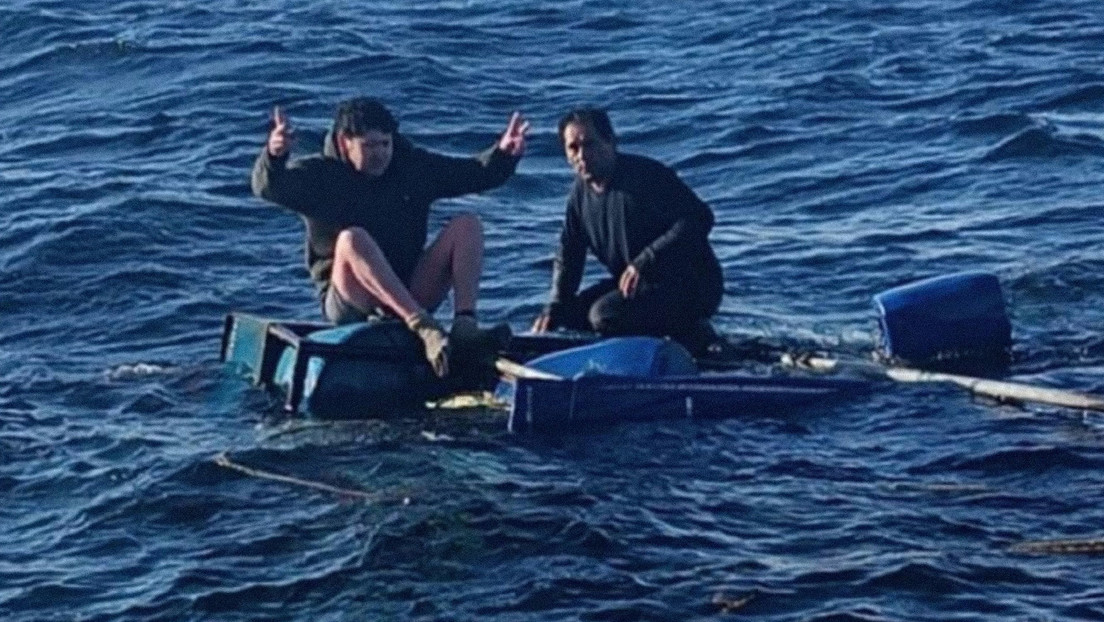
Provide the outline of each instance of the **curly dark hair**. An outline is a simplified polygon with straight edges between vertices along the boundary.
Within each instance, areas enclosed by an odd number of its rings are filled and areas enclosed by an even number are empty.
[[[374,130],[388,134],[393,133],[397,130],[399,124],[390,111],[378,100],[365,97],[358,97],[344,101],[339,104],[335,115],[334,128],[335,133],[356,136],[363,136],[367,131]]]

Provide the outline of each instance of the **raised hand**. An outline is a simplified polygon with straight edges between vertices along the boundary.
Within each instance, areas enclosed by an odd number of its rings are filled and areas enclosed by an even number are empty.
[[[639,281],[640,275],[636,267],[630,264],[622,273],[619,280],[619,290],[623,297],[627,299],[632,298],[635,294]]]
[[[272,119],[273,126],[268,137],[267,144],[267,150],[270,156],[277,157],[282,157],[288,153],[291,147],[293,136],[293,131],[286,116],[280,107],[276,106],[273,110]]]
[[[509,121],[506,129],[500,138],[497,145],[498,149],[514,157],[519,157],[524,153],[526,142],[526,133],[530,126],[529,122],[525,120],[519,112],[514,112]]]

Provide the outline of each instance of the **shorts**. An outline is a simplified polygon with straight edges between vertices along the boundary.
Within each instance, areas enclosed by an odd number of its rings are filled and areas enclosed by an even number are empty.
[[[336,288],[331,286],[326,288],[322,296],[322,313],[325,319],[336,325],[346,324],[365,321],[370,317],[383,315],[379,309],[373,309],[369,312],[359,309],[346,300],[337,292]]]

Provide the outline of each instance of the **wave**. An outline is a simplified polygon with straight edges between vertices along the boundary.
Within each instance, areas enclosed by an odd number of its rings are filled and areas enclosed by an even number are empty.
[[[1018,132],[1036,125],[1029,115],[1021,113],[998,113],[971,117],[960,117],[953,120],[953,128],[962,135],[971,136],[976,135],[999,134],[1006,135],[1010,133]]]
[[[1039,110],[1049,110],[1072,107],[1087,107],[1095,110],[1104,100],[1104,85],[1099,83],[1082,86],[1068,93],[1036,104]]]
[[[604,33],[637,29],[644,25],[643,21],[633,19],[622,15],[614,14],[609,14],[587,19],[576,24],[576,27],[586,30],[591,30]]]
[[[1104,455],[1096,456],[1097,450],[1089,448],[1046,446],[1033,446],[994,451],[978,457],[956,456],[942,458],[928,464],[911,469],[915,473],[954,471],[979,471],[990,474],[1006,475],[1020,473],[1038,474],[1054,470],[1097,470],[1104,466]]]
[[[1042,127],[1032,127],[1021,131],[1003,141],[991,149],[982,157],[982,161],[993,162],[1024,158],[1053,158],[1067,156],[1104,155],[1104,139],[1089,135],[1069,136],[1061,136],[1054,129]]]
[[[136,363],[132,364],[124,364],[105,371],[105,376],[108,380],[115,381],[123,381],[139,379],[145,379],[158,376],[169,376],[178,373],[179,369],[176,365],[168,364],[143,363]]]
[[[614,2],[595,11],[576,0],[555,5],[456,0],[430,5],[291,0],[224,6],[148,0],[34,0],[0,8],[0,186],[0,483],[14,521],[1,521],[0,609],[14,621],[68,616],[85,620],[243,618],[691,619],[717,615],[716,591],[755,595],[735,613],[771,618],[831,620],[1068,617],[1099,615],[1099,588],[1052,572],[1052,561],[1007,558],[1004,547],[1028,534],[1076,534],[1102,522],[1095,478],[1102,464],[1100,426],[1091,415],[972,402],[953,389],[882,386],[840,404],[779,417],[643,424],[522,440],[505,434],[499,414],[335,425],[288,417],[271,398],[217,363],[221,316],[232,307],[278,317],[319,317],[302,264],[302,226],[295,216],[251,198],[246,184],[274,102],[284,103],[301,133],[297,155],[318,146],[339,99],[363,91],[385,99],[424,146],[462,155],[490,144],[514,107],[531,117],[530,148],[515,177],[495,192],[441,203],[435,217],[473,208],[488,222],[480,319],[527,325],[547,297],[550,260],[570,178],[554,128],[562,111],[586,103],[608,105],[625,148],[676,166],[716,211],[712,238],[728,277],[718,326],[735,335],[766,335],[774,345],[867,356],[874,326],[870,295],[913,278],[981,266],[1000,275],[1017,331],[1017,376],[1047,384],[1100,388],[1104,349],[1097,115],[1104,94],[1095,4],[982,0],[889,7],[874,4]],[[210,461],[229,447],[229,456],[249,467],[400,499],[378,504],[236,472]],[[907,479],[953,484],[911,490],[880,485]]]

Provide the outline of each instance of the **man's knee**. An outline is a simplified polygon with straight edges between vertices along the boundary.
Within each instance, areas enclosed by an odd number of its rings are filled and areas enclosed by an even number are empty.
[[[470,212],[464,212],[452,217],[446,227],[462,239],[481,239],[483,234],[483,229],[481,220],[477,214]]]
[[[610,332],[610,326],[611,322],[609,318],[592,307],[589,311],[587,317],[587,323],[591,330],[602,334],[606,334]]]
[[[336,237],[334,251],[335,255],[347,254],[355,249],[358,244],[358,238],[362,239],[367,233],[364,229],[357,227],[350,227],[340,231]]]
[[[334,249],[334,255],[335,261],[345,260],[351,257],[364,255],[364,250],[369,243],[374,245],[374,241],[365,229],[358,227],[349,227],[340,231],[336,237]]]
[[[594,331],[604,334],[617,334],[625,331],[625,311],[624,304],[617,304],[623,301],[615,300],[606,295],[590,306],[587,312],[587,322]]]

